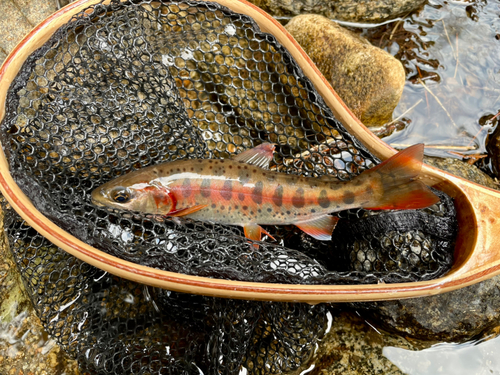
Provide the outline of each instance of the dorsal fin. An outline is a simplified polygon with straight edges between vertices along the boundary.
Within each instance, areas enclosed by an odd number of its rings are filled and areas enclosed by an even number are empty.
[[[275,145],[271,143],[263,143],[249,150],[247,150],[235,156],[233,160],[257,166],[264,169],[269,169],[269,164],[273,158],[273,154]]]

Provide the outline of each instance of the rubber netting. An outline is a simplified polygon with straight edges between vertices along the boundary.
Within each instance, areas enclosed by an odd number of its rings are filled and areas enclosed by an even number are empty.
[[[115,256],[144,265],[187,274],[247,281],[312,284],[397,282],[424,280],[440,276],[450,269],[457,222],[451,198],[440,192],[441,202],[425,210],[373,213],[361,210],[342,213],[333,241],[317,241],[291,226],[265,227],[278,241],[262,241],[258,249],[249,245],[240,228],[183,219],[161,219],[99,208],[91,203],[90,191],[115,177],[147,165],[184,158],[225,158],[266,141],[277,144],[272,169],[310,176],[329,174],[346,181],[379,162],[360,142],[347,133],[287,51],[269,34],[263,33],[250,17],[238,14],[212,2],[116,1],[94,5],[76,15],[28,58],[9,90],[0,136],[14,179],[43,214],[67,231],[91,245]],[[5,209],[5,226],[16,262],[46,328],[66,350],[78,357],[83,370],[98,374],[195,373],[235,373],[243,366],[250,373],[280,373],[296,370],[309,358],[326,322],[324,306],[233,301],[181,294],[146,287],[106,274],[70,256],[43,238],[11,210]]]

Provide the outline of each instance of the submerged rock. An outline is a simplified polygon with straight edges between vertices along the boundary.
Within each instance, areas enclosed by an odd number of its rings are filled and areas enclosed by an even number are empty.
[[[401,63],[385,51],[373,46],[367,41],[352,32],[341,27],[334,22],[322,16],[314,15],[302,15],[294,18],[286,25],[287,29],[310,57],[341,98],[356,116],[367,126],[379,126],[391,120],[394,109],[397,105],[401,96],[405,81],[405,72]]]
[[[369,23],[377,23],[393,19],[399,16],[405,15],[421,6],[426,1],[422,0],[391,0],[387,1],[359,0],[318,0],[314,1],[308,0],[290,0],[286,1],[276,0],[249,0],[253,3],[274,16],[295,16],[300,14],[311,13],[318,14],[332,19],[352,22]]]
[[[315,367],[308,375],[348,375],[371,374],[400,375],[404,374],[382,354],[383,348],[387,346],[393,346],[406,349],[416,349],[410,342],[403,338],[386,334],[382,334],[369,325],[366,321],[355,314],[350,312],[343,312],[339,313],[332,311],[331,329],[323,339],[318,347],[314,360]]]

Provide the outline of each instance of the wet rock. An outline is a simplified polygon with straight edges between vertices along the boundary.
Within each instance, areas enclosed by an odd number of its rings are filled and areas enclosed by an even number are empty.
[[[427,164],[464,178],[490,188],[498,189],[499,185],[497,181],[473,165],[467,163],[455,158],[446,158],[424,157],[424,162]]]
[[[290,0],[286,1],[276,0],[249,0],[253,3],[274,16],[280,17],[287,16],[294,16],[309,13],[318,14],[332,19],[352,22],[369,23],[377,23],[392,19],[410,12],[420,7],[426,1],[420,0],[388,0],[383,1],[363,0],[359,1],[351,0]]]
[[[376,325],[383,327],[387,330],[403,335],[425,340],[453,341],[457,342],[464,341],[494,333],[500,322],[500,275],[474,285],[447,293],[426,297],[413,299],[353,304],[359,312],[373,320]],[[493,179],[489,178],[472,165],[456,160],[433,158],[426,158],[425,162],[454,174],[491,187],[496,185]]]
[[[5,235],[2,229],[0,236],[0,374],[30,374],[35,375],[78,374],[78,367],[76,361],[70,359],[60,348],[53,339],[48,336],[35,312],[30,299],[23,285],[19,274],[7,244]],[[0,229],[3,228],[3,216],[0,212]]]
[[[500,325],[500,275],[480,283],[454,291],[434,296],[413,299],[359,304],[360,312],[364,310],[364,314],[374,320],[376,324],[388,330],[402,335],[406,335],[423,340],[435,340],[451,342],[467,341],[480,336],[486,336],[493,332],[494,328]]]
[[[336,313],[332,311],[332,320],[331,329],[321,341],[314,359],[315,368],[308,375],[350,375],[369,374],[402,375],[403,373],[382,354],[383,347],[390,346],[407,349],[415,349],[417,348],[404,338],[381,333],[377,331],[356,314],[349,312]]]
[[[487,146],[487,150],[490,158],[493,171],[497,177],[500,177],[500,126],[497,125],[495,131],[488,137]]]
[[[302,15],[293,18],[286,26],[287,29],[310,57],[341,98],[357,117],[367,126],[379,126],[391,120],[393,110],[397,105],[402,93],[405,81],[405,72],[401,63],[385,51],[373,46],[367,41],[352,32],[341,27],[334,22],[322,16],[314,15]]]

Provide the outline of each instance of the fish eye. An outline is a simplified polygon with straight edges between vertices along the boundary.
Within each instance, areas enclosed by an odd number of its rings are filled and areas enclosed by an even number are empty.
[[[110,192],[110,196],[115,202],[120,203],[125,203],[129,201],[131,197],[131,195],[128,189],[123,187],[118,187],[114,189]]]

